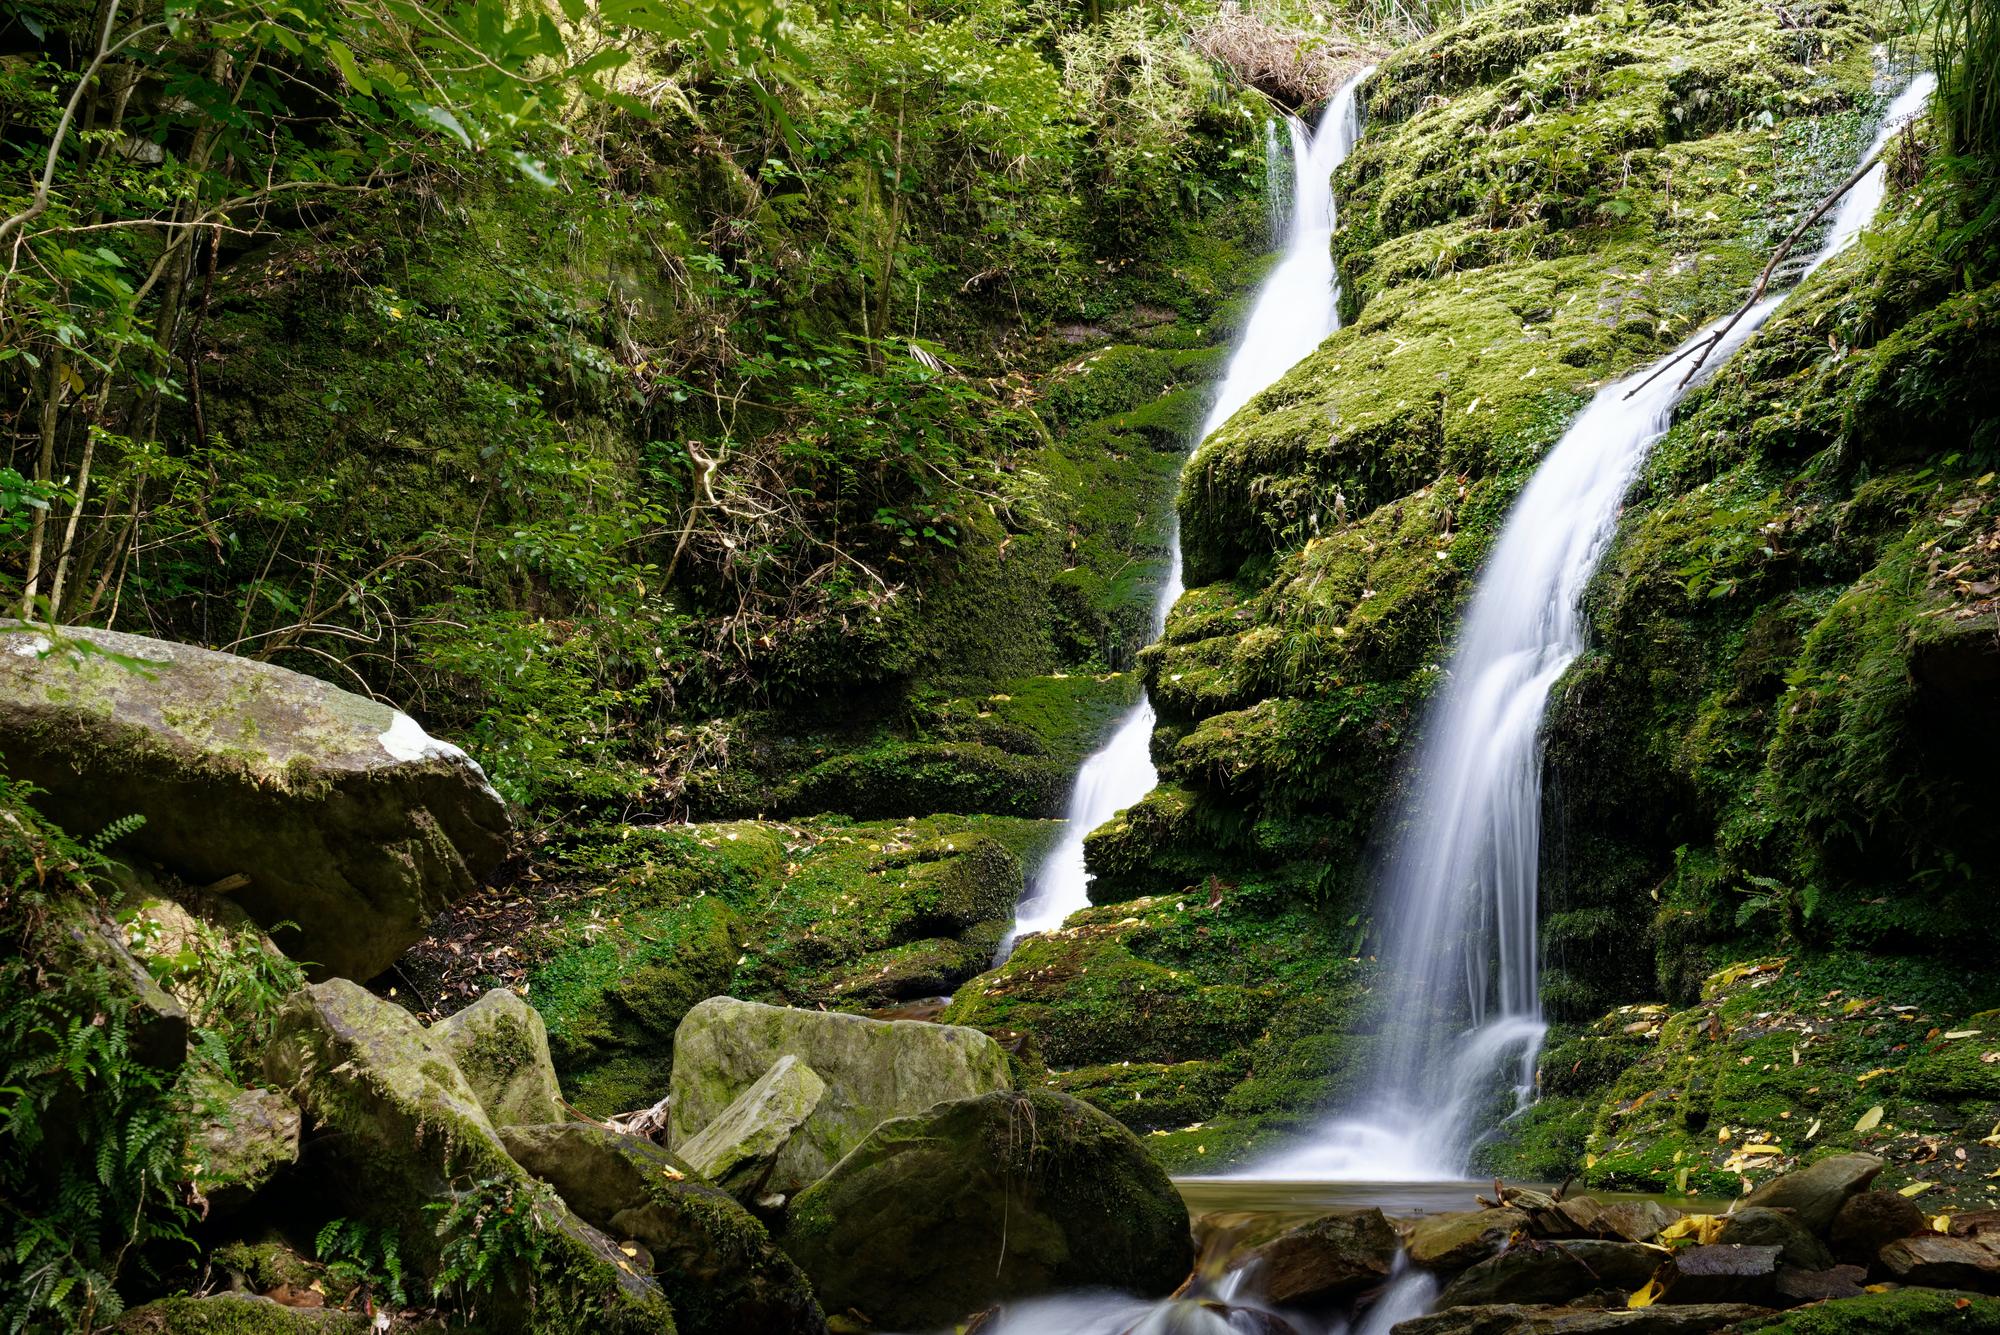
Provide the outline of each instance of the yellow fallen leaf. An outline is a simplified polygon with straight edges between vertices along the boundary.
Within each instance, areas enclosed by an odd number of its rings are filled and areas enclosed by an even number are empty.
[[[1691,1214],[1682,1217],[1660,1233],[1659,1239],[1663,1244],[1686,1239],[1702,1245],[1713,1243],[1721,1231],[1724,1221],[1722,1217],[1705,1214]]]
[[[1892,1073],[1898,1068],[1878,1068],[1857,1077],[1857,1083],[1862,1084],[1886,1074]]]
[[[1725,1126],[1719,1130],[1717,1137],[1718,1143],[1725,1143],[1730,1140],[1732,1136],[1732,1132],[1729,1127]]]
[[[1906,1197],[1916,1197],[1936,1184],[1929,1182],[1916,1182],[1899,1189],[1899,1194]]]
[[[1878,1283],[1864,1286],[1864,1291],[1868,1293],[1884,1293],[1892,1291],[1899,1286],[1888,1283]]]
[[[1816,1137],[1821,1128],[1822,1124],[1821,1120],[1816,1119],[1806,1133],[1805,1139],[1810,1140]]]
[[[1936,1233],[1949,1233],[1951,1218],[1950,1214],[1941,1214],[1932,1219],[1932,1228]]]
[[[626,1257],[635,1257],[637,1254],[637,1246],[628,1243],[620,1245],[619,1249]]]
[[[1765,1143],[1742,1146],[1736,1153],[1738,1157],[1780,1154],[1784,1152],[1782,1146],[1776,1143]]]
[[[1656,1277],[1648,1280],[1642,1288],[1629,1295],[1626,1305],[1628,1309],[1635,1309],[1649,1307],[1656,1301],[1662,1291],[1662,1287]]]
[[[1979,1036],[1982,1031],[1973,1029],[1946,1032],[1941,1037],[1946,1040],[1953,1040]]]
[[[1856,1123],[1854,1129],[1857,1133],[1872,1130],[1881,1123],[1884,1113],[1883,1105],[1876,1105],[1867,1110]]]

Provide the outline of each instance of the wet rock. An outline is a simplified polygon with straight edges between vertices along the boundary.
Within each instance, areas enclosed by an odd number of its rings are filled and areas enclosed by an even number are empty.
[[[268,1089],[242,1089],[219,1080],[203,1080],[194,1091],[195,1122],[188,1140],[193,1186],[207,1199],[211,1212],[235,1209],[299,1159],[301,1111],[288,1097]]]
[[[815,1181],[887,1119],[921,1112],[937,1103],[1003,1090],[1012,1086],[1004,1052],[985,1034],[960,1026],[868,1020],[861,1016],[786,1008],[714,996],[689,1010],[676,1032],[671,1086],[670,1145],[685,1146],[786,1055],[798,1056],[826,1085],[822,1098],[776,1156],[765,1190],[790,1195]]]
[[[1881,1249],[1895,1240],[1931,1232],[1929,1220],[1914,1202],[1894,1191],[1872,1190],[1855,1194],[1842,1205],[1829,1229],[1833,1252],[1844,1262],[1864,1266],[1873,1266]]]
[[[1434,1271],[1455,1272],[1489,1258],[1503,1249],[1514,1234],[1524,1231],[1529,1221],[1525,1212],[1509,1209],[1493,1209],[1469,1212],[1434,1215],[1418,1220],[1407,1239],[1406,1247],[1412,1264]]]
[[[799,1126],[811,1115],[825,1094],[826,1085],[810,1067],[789,1054],[779,1059],[766,1074],[735,1100],[717,1118],[679,1148],[681,1154],[703,1177],[740,1199],[760,1194],[767,1172]]]
[[[733,1199],[701,1179],[683,1160],[649,1141],[580,1121],[553,1125],[508,1127],[500,1133],[508,1152],[530,1173],[549,1184],[576,1214],[611,1237],[633,1240],[651,1259],[651,1272],[671,1303],[682,1335],[725,1335],[753,1331],[775,1335],[821,1335],[826,1325],[803,1274],[772,1242],[766,1230]]]
[[[993,1303],[1069,1287],[1107,1287],[1146,1297],[1166,1294],[1184,1280],[1194,1260],[1186,1208],[1171,1182],[1132,1133],[1096,1108],[1064,1096],[1039,1091],[1028,1094],[998,1092],[950,1102],[882,1123],[826,1176],[794,1199],[782,1243],[804,1269],[828,1312],[860,1311],[882,1328],[919,1330],[949,1325]]]
[[[495,1127],[556,1122],[566,1116],[542,1018],[525,1000],[510,990],[496,987],[463,1010],[431,1026],[431,1041],[451,1056]]]
[[[160,1300],[130,1311],[109,1328],[120,1335],[366,1335],[372,1329],[368,1315],[359,1312],[284,1305],[270,1298],[225,1292],[201,1298],[179,1297]]]
[[[1871,1155],[1845,1154],[1827,1158],[1769,1181],[1741,1201],[1741,1208],[1756,1207],[1791,1209],[1800,1223],[1815,1234],[1827,1231],[1845,1201],[1865,1188],[1884,1168],[1884,1161]]]
[[[1392,1327],[1392,1335],[1700,1335],[1734,1329],[1740,1324],[1770,1315],[1769,1308],[1739,1304],[1724,1304],[1624,1310],[1592,1310],[1545,1306],[1500,1305],[1456,1308],[1401,1322]]]
[[[1628,1294],[1644,1286],[1670,1255],[1666,1248],[1620,1240],[1586,1238],[1571,1240],[1558,1244],[1573,1257],[1587,1265],[1597,1277],[1596,1290],[1608,1289]]]
[[[1281,1305],[1347,1300],[1387,1280],[1400,1247],[1398,1236],[1379,1208],[1333,1213],[1288,1232],[1250,1251],[1244,1261],[1257,1264],[1258,1284],[1271,1302]]]
[[[1444,1289],[1436,1304],[1441,1308],[1503,1304],[1540,1304],[1561,1303],[1603,1287],[1596,1271],[1561,1243],[1529,1240],[1515,1242],[1498,1254],[1465,1270]]]
[[[1768,1245],[1748,1246],[1716,1243],[1683,1248],[1675,1252],[1660,1273],[1662,1292],[1657,1302],[1668,1304],[1748,1303],[1769,1307],[1775,1297],[1780,1247]]]
[[[480,882],[504,854],[508,825],[504,804],[462,751],[433,739],[396,709],[286,669],[192,646],[105,631],[65,627],[64,635],[101,650],[88,656],[51,651],[42,635],[9,634],[0,648],[0,747],[12,776],[47,789],[36,805],[66,829],[89,831],[136,812],[147,821],[120,842],[120,851],[154,860],[200,886],[240,874],[249,879],[230,896],[266,928],[295,922],[279,944],[326,974],[368,979],[421,936],[432,917]],[[154,662],[145,675],[117,662],[110,654]]]
[[[1726,1217],[1716,1237],[1716,1242],[1723,1245],[1778,1246],[1780,1263],[1808,1271],[1824,1270],[1834,1265],[1834,1259],[1824,1243],[1806,1228],[1791,1211],[1750,1205]]]
[[[445,1201],[466,1182],[531,1185],[525,1171],[508,1155],[466,1078],[412,1015],[349,980],[333,979],[300,990],[280,1008],[265,1056],[265,1077],[299,1102],[309,1128],[321,1131],[304,1157],[331,1212],[369,1221],[396,1233],[404,1265],[417,1277],[431,1274],[438,1264],[439,1238],[428,1204]],[[589,1309],[594,1329],[609,1335],[662,1335],[673,1330],[673,1316],[657,1284],[631,1269],[610,1239],[553,1201],[530,1221],[540,1233],[540,1253],[521,1286],[488,1296],[483,1311],[500,1329],[527,1323],[529,1307]]]
[[[1990,1245],[2000,1245],[2000,1210],[1989,1209],[1963,1212],[1952,1216],[1947,1231],[1952,1237],[1969,1237],[1985,1241]]]
[[[1680,1212],[1650,1199],[1602,1203],[1591,1197],[1585,1196],[1567,1199],[1559,1203],[1558,1210],[1572,1224],[1575,1236],[1596,1237],[1635,1242],[1648,1242],[1681,1216]]]
[[[1880,1260],[1884,1270],[1898,1282],[1935,1288],[1959,1288],[1990,1293],[2000,1292],[2000,1253],[1974,1239],[1932,1234],[1894,1240],[1881,1249]]]
[[[1810,1271],[1787,1265],[1781,1266],[1776,1284],[1777,1301],[1786,1307],[1836,1299],[1857,1297],[1863,1294],[1867,1276],[1864,1266],[1840,1265],[1821,1270]]]

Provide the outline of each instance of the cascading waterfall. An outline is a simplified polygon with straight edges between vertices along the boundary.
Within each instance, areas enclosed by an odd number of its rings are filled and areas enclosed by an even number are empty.
[[[1330,178],[1359,137],[1357,89],[1373,67],[1352,77],[1330,101],[1314,131],[1288,117],[1291,144],[1289,232],[1281,260],[1265,280],[1197,440],[1210,433],[1312,351],[1337,327],[1338,286],[1330,248],[1336,213]],[[1021,935],[1053,929],[1088,903],[1083,841],[1090,832],[1143,797],[1158,781],[1148,750],[1156,718],[1150,702],[1143,697],[1122,720],[1108,742],[1082,765],[1066,809],[1064,838],[1033,876],[996,958],[1004,961]],[[1170,537],[1168,574],[1154,607],[1150,637],[1161,634],[1168,613],[1184,590],[1178,527]]]
[[[1517,1106],[1528,1097],[1544,1027],[1539,1004],[1537,917],[1542,720],[1551,687],[1585,646],[1580,600],[1616,529],[1621,502],[1650,449],[1670,426],[1685,372],[1656,365],[1601,389],[1543,461],[1515,504],[1478,581],[1450,666],[1421,729],[1407,796],[1394,816],[1379,888],[1388,917],[1379,1051],[1368,1101],[1326,1127],[1312,1145],[1255,1168],[1253,1177],[1377,1181],[1461,1178],[1482,1117],[1510,1087]],[[1845,197],[1818,252],[1793,281],[1851,244],[1882,202],[1884,170],[1879,165]],[[1709,351],[1704,370],[1716,368],[1761,326],[1784,298],[1782,292],[1753,306]],[[1924,104],[1935,81],[1923,74],[1892,103],[1871,153]],[[1718,321],[1669,357],[1674,363],[1721,328]]]

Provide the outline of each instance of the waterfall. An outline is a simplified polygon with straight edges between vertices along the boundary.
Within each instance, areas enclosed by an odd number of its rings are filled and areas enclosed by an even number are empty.
[[[1463,1177],[1475,1134],[1498,1099],[1526,1102],[1544,1029],[1539,1002],[1537,915],[1542,721],[1551,687],[1585,646],[1580,598],[1616,530],[1622,500],[1684,392],[1679,365],[1656,376],[1657,365],[1602,388],[1544,459],[1516,502],[1477,583],[1447,672],[1421,726],[1406,796],[1393,814],[1379,891],[1387,918],[1379,1047],[1369,1099],[1322,1130],[1314,1144],[1253,1169],[1252,1176],[1349,1180],[1421,1180]],[[1847,196],[1804,275],[1853,242],[1882,200],[1880,165]],[[1713,370],[1757,330],[1784,299],[1781,292],[1758,303],[1710,350],[1705,369]],[[1923,74],[1892,103],[1871,153],[1921,107],[1935,82]],[[1714,334],[1718,321],[1670,355],[1671,362]]]
[[[1338,286],[1330,248],[1336,213],[1330,177],[1352,148],[1359,134],[1357,88],[1373,72],[1372,67],[1352,77],[1330,101],[1315,129],[1309,131],[1296,117],[1287,117],[1291,146],[1289,227],[1281,259],[1262,285],[1197,440],[1207,435],[1316,348],[1337,326]],[[1149,700],[1142,698],[1121,721],[1109,741],[1083,763],[1068,802],[1063,838],[1032,878],[995,962],[1004,961],[1020,936],[1055,928],[1088,903],[1083,841],[1090,832],[1143,797],[1158,781],[1149,748],[1156,716]],[[1156,639],[1184,589],[1178,526],[1170,536],[1168,572],[1153,609],[1151,636]],[[1267,179],[1281,181],[1286,173],[1275,170]],[[1269,137],[1275,159],[1275,129]]]

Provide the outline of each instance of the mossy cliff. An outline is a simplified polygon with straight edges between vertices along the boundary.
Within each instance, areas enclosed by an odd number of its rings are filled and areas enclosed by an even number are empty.
[[[1773,246],[1860,155],[1882,106],[1864,10],[1825,5],[1800,22],[1748,4],[1675,9],[1499,3],[1393,56],[1365,89],[1366,133],[1336,181],[1347,326],[1198,448],[1180,499],[1190,587],[1142,667],[1162,721],[1153,743],[1164,786],[1089,840],[1097,909],[960,993],[954,1019],[1026,1028],[1075,1091],[1127,1117],[1167,1078],[1163,1106],[1204,1125],[1161,1145],[1173,1164],[1210,1163],[1308,1123],[1367,1062],[1363,1007],[1375,947],[1366,882],[1375,825],[1482,558],[1520,485],[1599,383],[1639,367],[1742,299]],[[1548,1008],[1577,1026],[1619,1005],[1688,1006],[1711,971],[1782,946],[1835,977],[1874,953],[1887,1003],[1932,996],[1935,956],[1965,977],[1956,995],[1920,1003],[1945,1027],[1993,1004],[1984,885],[2000,873],[1974,755],[1992,751],[1994,674],[1991,296],[1953,288],[1979,260],[1938,258],[1957,208],[1949,175],[1926,174],[1922,136],[1895,149],[1884,233],[1819,271],[1755,342],[1687,403],[1648,467],[1589,599],[1594,646],[1557,687],[1548,726],[1542,918]],[[1543,1107],[1490,1155],[1496,1167],[1559,1179],[1594,1156],[1603,1183],[1672,1188],[1676,1175],[1627,1171],[1603,1148],[1612,1086],[1638,1053],[1573,1054],[1575,1027],[1552,1037]],[[1202,1023],[1160,1027],[1161,993],[1104,943],[1127,937],[1188,995],[1243,979],[1245,927],[1316,963],[1323,982],[1295,991],[1278,969],[1234,1036]],[[1210,931],[1170,952],[1127,919],[1185,899],[1193,921],[1215,895],[1258,924]],[[1067,1034],[1143,1034],[1147,1067],[1105,1069]],[[1986,1106],[1971,1096],[1918,1126],[1984,1137]],[[1850,1087],[1881,1055],[1862,1042],[1821,1055]],[[1741,1081],[1774,1078],[1759,1055]]]

